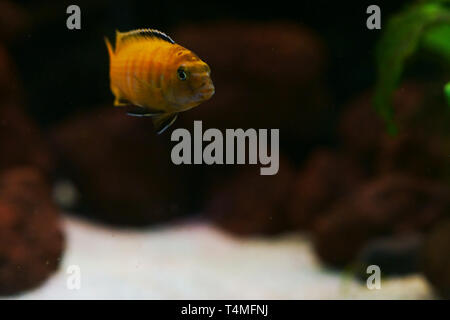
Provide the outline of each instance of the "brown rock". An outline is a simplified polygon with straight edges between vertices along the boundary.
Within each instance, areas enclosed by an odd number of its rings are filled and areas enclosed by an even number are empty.
[[[23,8],[11,1],[4,0],[0,0],[0,39],[11,40],[26,29],[30,22],[29,17]]]
[[[394,137],[383,137],[381,141],[381,145],[378,163],[378,171],[383,173],[394,172],[402,172],[426,178],[446,181],[450,181],[450,132],[448,128],[450,117],[447,104],[443,101],[441,89],[437,94],[440,99],[433,98],[433,90],[429,89],[429,93],[426,101],[421,108],[413,113],[398,136]]]
[[[304,86],[309,82],[319,77],[324,68],[325,50],[323,43],[313,31],[293,23],[278,21],[260,23],[239,21],[219,21],[205,24],[184,25],[173,32],[174,39],[179,43],[195,52],[207,62],[220,81],[258,84],[263,83],[269,86],[274,85],[280,87],[300,85]]]
[[[90,112],[61,124],[51,132],[50,137],[66,171],[76,184],[85,203],[90,204],[89,215],[114,224],[138,225],[162,222],[186,212],[189,198],[190,182],[183,179],[183,168],[173,165],[170,156],[170,150],[166,143],[170,138],[169,134],[157,135],[152,128],[151,120],[147,118],[135,118],[126,115],[123,109],[110,107]]]
[[[15,66],[10,57],[5,47],[4,48],[0,43],[0,98],[1,104],[7,103],[11,101],[17,102],[19,94],[20,89]]]
[[[270,176],[260,176],[259,167],[251,166],[246,166],[218,185],[211,190],[211,194],[207,202],[205,212],[208,218],[227,231],[239,235],[271,234],[283,231],[289,228],[286,219],[285,212],[285,208],[289,193],[294,171],[286,160],[281,160],[278,174]]]
[[[410,132],[401,134],[397,137],[383,139],[383,147],[380,151],[377,170],[383,174],[394,172],[399,172],[432,179],[450,181],[450,159],[448,156],[450,153],[450,138],[439,134],[431,134],[422,130],[417,130]]]
[[[364,216],[354,214],[350,211],[346,211],[341,207],[321,220],[316,225],[314,236],[314,244],[316,252],[322,261],[331,266],[344,267],[350,263],[364,246],[375,234],[379,233],[379,230],[368,222]]]
[[[59,214],[51,200],[50,189],[43,175],[36,169],[29,167],[21,167],[8,170],[1,175],[0,180],[0,295],[11,295],[36,287],[49,277],[58,267],[63,251],[63,236],[60,225]]]
[[[336,200],[340,199],[356,189],[365,177],[365,173],[357,162],[352,158],[324,149],[318,149],[311,154],[306,163],[295,179],[287,211],[288,217],[291,221],[292,225],[299,229],[309,229],[320,216],[320,214],[325,213]]]
[[[426,277],[432,284],[439,295],[443,298],[450,299],[450,223],[450,219],[446,217],[446,219],[437,223],[427,238],[422,253],[422,269]]]
[[[216,89],[216,93],[211,100],[194,109],[182,114],[177,125],[190,129],[194,120],[203,120],[205,128],[279,128],[282,132],[280,139],[284,142],[297,141],[306,139],[310,141],[322,135],[329,127],[324,124],[325,115],[329,112],[329,97],[322,83],[321,77],[325,58],[324,47],[320,39],[309,30],[295,24],[282,22],[260,23],[222,21],[213,23],[183,26],[173,32],[174,38],[181,44],[193,50],[210,65]]]
[[[435,223],[446,214],[450,208],[450,191],[447,186],[426,180],[399,175],[388,175],[376,179],[363,185],[360,189],[334,205],[332,209],[321,218],[314,227],[316,233],[315,245],[319,256],[327,263],[341,266],[350,262],[369,239],[379,236],[394,234],[408,234],[426,231]]]
[[[54,162],[48,147],[35,123],[27,116],[19,105],[11,103],[5,104],[0,104],[0,150],[2,154],[0,158],[0,169],[10,168],[16,166],[28,165],[35,166],[48,174],[53,170]]]
[[[339,127],[339,134],[343,141],[345,148],[352,153],[364,156],[372,156],[377,153],[382,145],[384,139],[389,138],[382,119],[375,110],[373,106],[373,92],[366,92],[349,103],[342,116]],[[414,82],[409,82],[404,84],[395,92],[393,100],[396,122],[401,126],[408,122],[411,117],[419,110],[423,102],[423,86]]]
[[[29,165],[35,166],[49,174],[53,167],[52,157],[46,144],[42,137],[39,129],[35,123],[27,116],[21,104],[20,89],[15,67],[4,47],[0,45],[0,151],[2,155],[0,158],[0,170],[7,168],[16,166]]]
[[[400,172],[429,179],[450,180],[449,160],[448,155],[450,151],[450,138],[448,128],[449,116],[447,111],[447,106],[442,97],[442,89],[440,84],[436,93],[436,84],[432,83],[426,85],[411,82],[407,82],[395,92],[393,104],[395,111],[395,120],[400,132],[394,136],[388,135],[381,118],[375,111],[372,104],[372,94],[366,93],[353,101],[343,114],[339,129],[345,150],[362,160],[373,173],[387,174]]]

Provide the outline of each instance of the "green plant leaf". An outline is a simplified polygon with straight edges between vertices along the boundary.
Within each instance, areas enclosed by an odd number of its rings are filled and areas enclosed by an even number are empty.
[[[429,0],[427,1],[422,1],[408,7],[400,13],[391,18],[378,44],[376,53],[378,73],[377,81],[375,89],[374,104],[377,111],[386,122],[388,132],[394,136],[397,131],[397,127],[394,121],[394,112],[391,101],[393,93],[399,82],[407,61],[418,49],[421,42],[424,38],[424,46],[448,58],[450,50],[449,45],[448,35],[450,23],[450,0]]]
[[[435,26],[430,27],[427,32],[423,35],[422,42],[421,41],[423,47],[428,50],[434,52],[444,59],[446,63],[450,66],[450,23],[448,24],[442,24]]]
[[[450,82],[446,84],[444,88],[444,91],[446,98],[448,106],[450,107]]]

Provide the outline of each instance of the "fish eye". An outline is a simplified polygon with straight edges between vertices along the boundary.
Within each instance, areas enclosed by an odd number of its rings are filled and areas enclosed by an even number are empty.
[[[179,79],[183,81],[187,79],[187,74],[183,68],[181,66],[179,69],[178,67],[177,74]]]

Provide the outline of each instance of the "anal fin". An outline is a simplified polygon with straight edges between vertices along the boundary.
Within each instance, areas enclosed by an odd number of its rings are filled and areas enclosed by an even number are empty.
[[[178,113],[166,113],[164,114],[158,115],[153,117],[152,119],[155,129],[157,131],[157,135],[162,133],[169,127],[174,123],[178,116]]]
[[[119,107],[120,107],[132,104],[126,99],[124,98],[121,92],[117,87],[112,85],[111,88],[111,90],[115,98],[114,101],[114,106]]]
[[[114,102],[114,106],[118,107],[130,105],[130,102],[128,100],[122,99],[115,99]]]

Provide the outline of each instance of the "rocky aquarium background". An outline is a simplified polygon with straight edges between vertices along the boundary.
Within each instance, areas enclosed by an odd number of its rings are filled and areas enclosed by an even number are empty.
[[[205,219],[238,236],[271,235],[289,231],[311,234],[318,256],[330,267],[355,268],[356,274],[368,264],[378,264],[392,275],[423,271],[442,297],[449,297],[450,287],[450,216],[450,148],[449,131],[450,115],[438,83],[442,75],[440,66],[426,57],[419,57],[407,71],[394,97],[395,114],[401,130],[397,136],[390,136],[372,105],[373,92],[376,79],[375,46],[382,33],[365,27],[367,2],[297,1],[295,8],[286,0],[275,4],[228,2],[104,1],[77,1],[82,10],[82,30],[72,32],[66,28],[66,1],[0,1],[0,295],[12,294],[37,286],[56,269],[64,251],[64,237],[59,222],[62,209],[110,225],[139,228],[169,223],[180,218]],[[211,100],[181,115],[169,132],[159,136],[155,135],[149,120],[127,117],[121,109],[112,107],[113,98],[109,90],[108,59],[103,36],[113,37],[115,29],[123,31],[142,27],[152,27],[166,32],[177,42],[193,50],[210,65],[216,93]],[[203,128],[280,128],[280,172],[274,176],[259,176],[259,166],[174,166],[170,160],[170,131],[179,126],[192,130],[194,120],[203,120]],[[76,187],[76,198],[57,203],[52,199],[53,191],[66,187],[68,182]],[[383,22],[410,1],[381,1]]]

